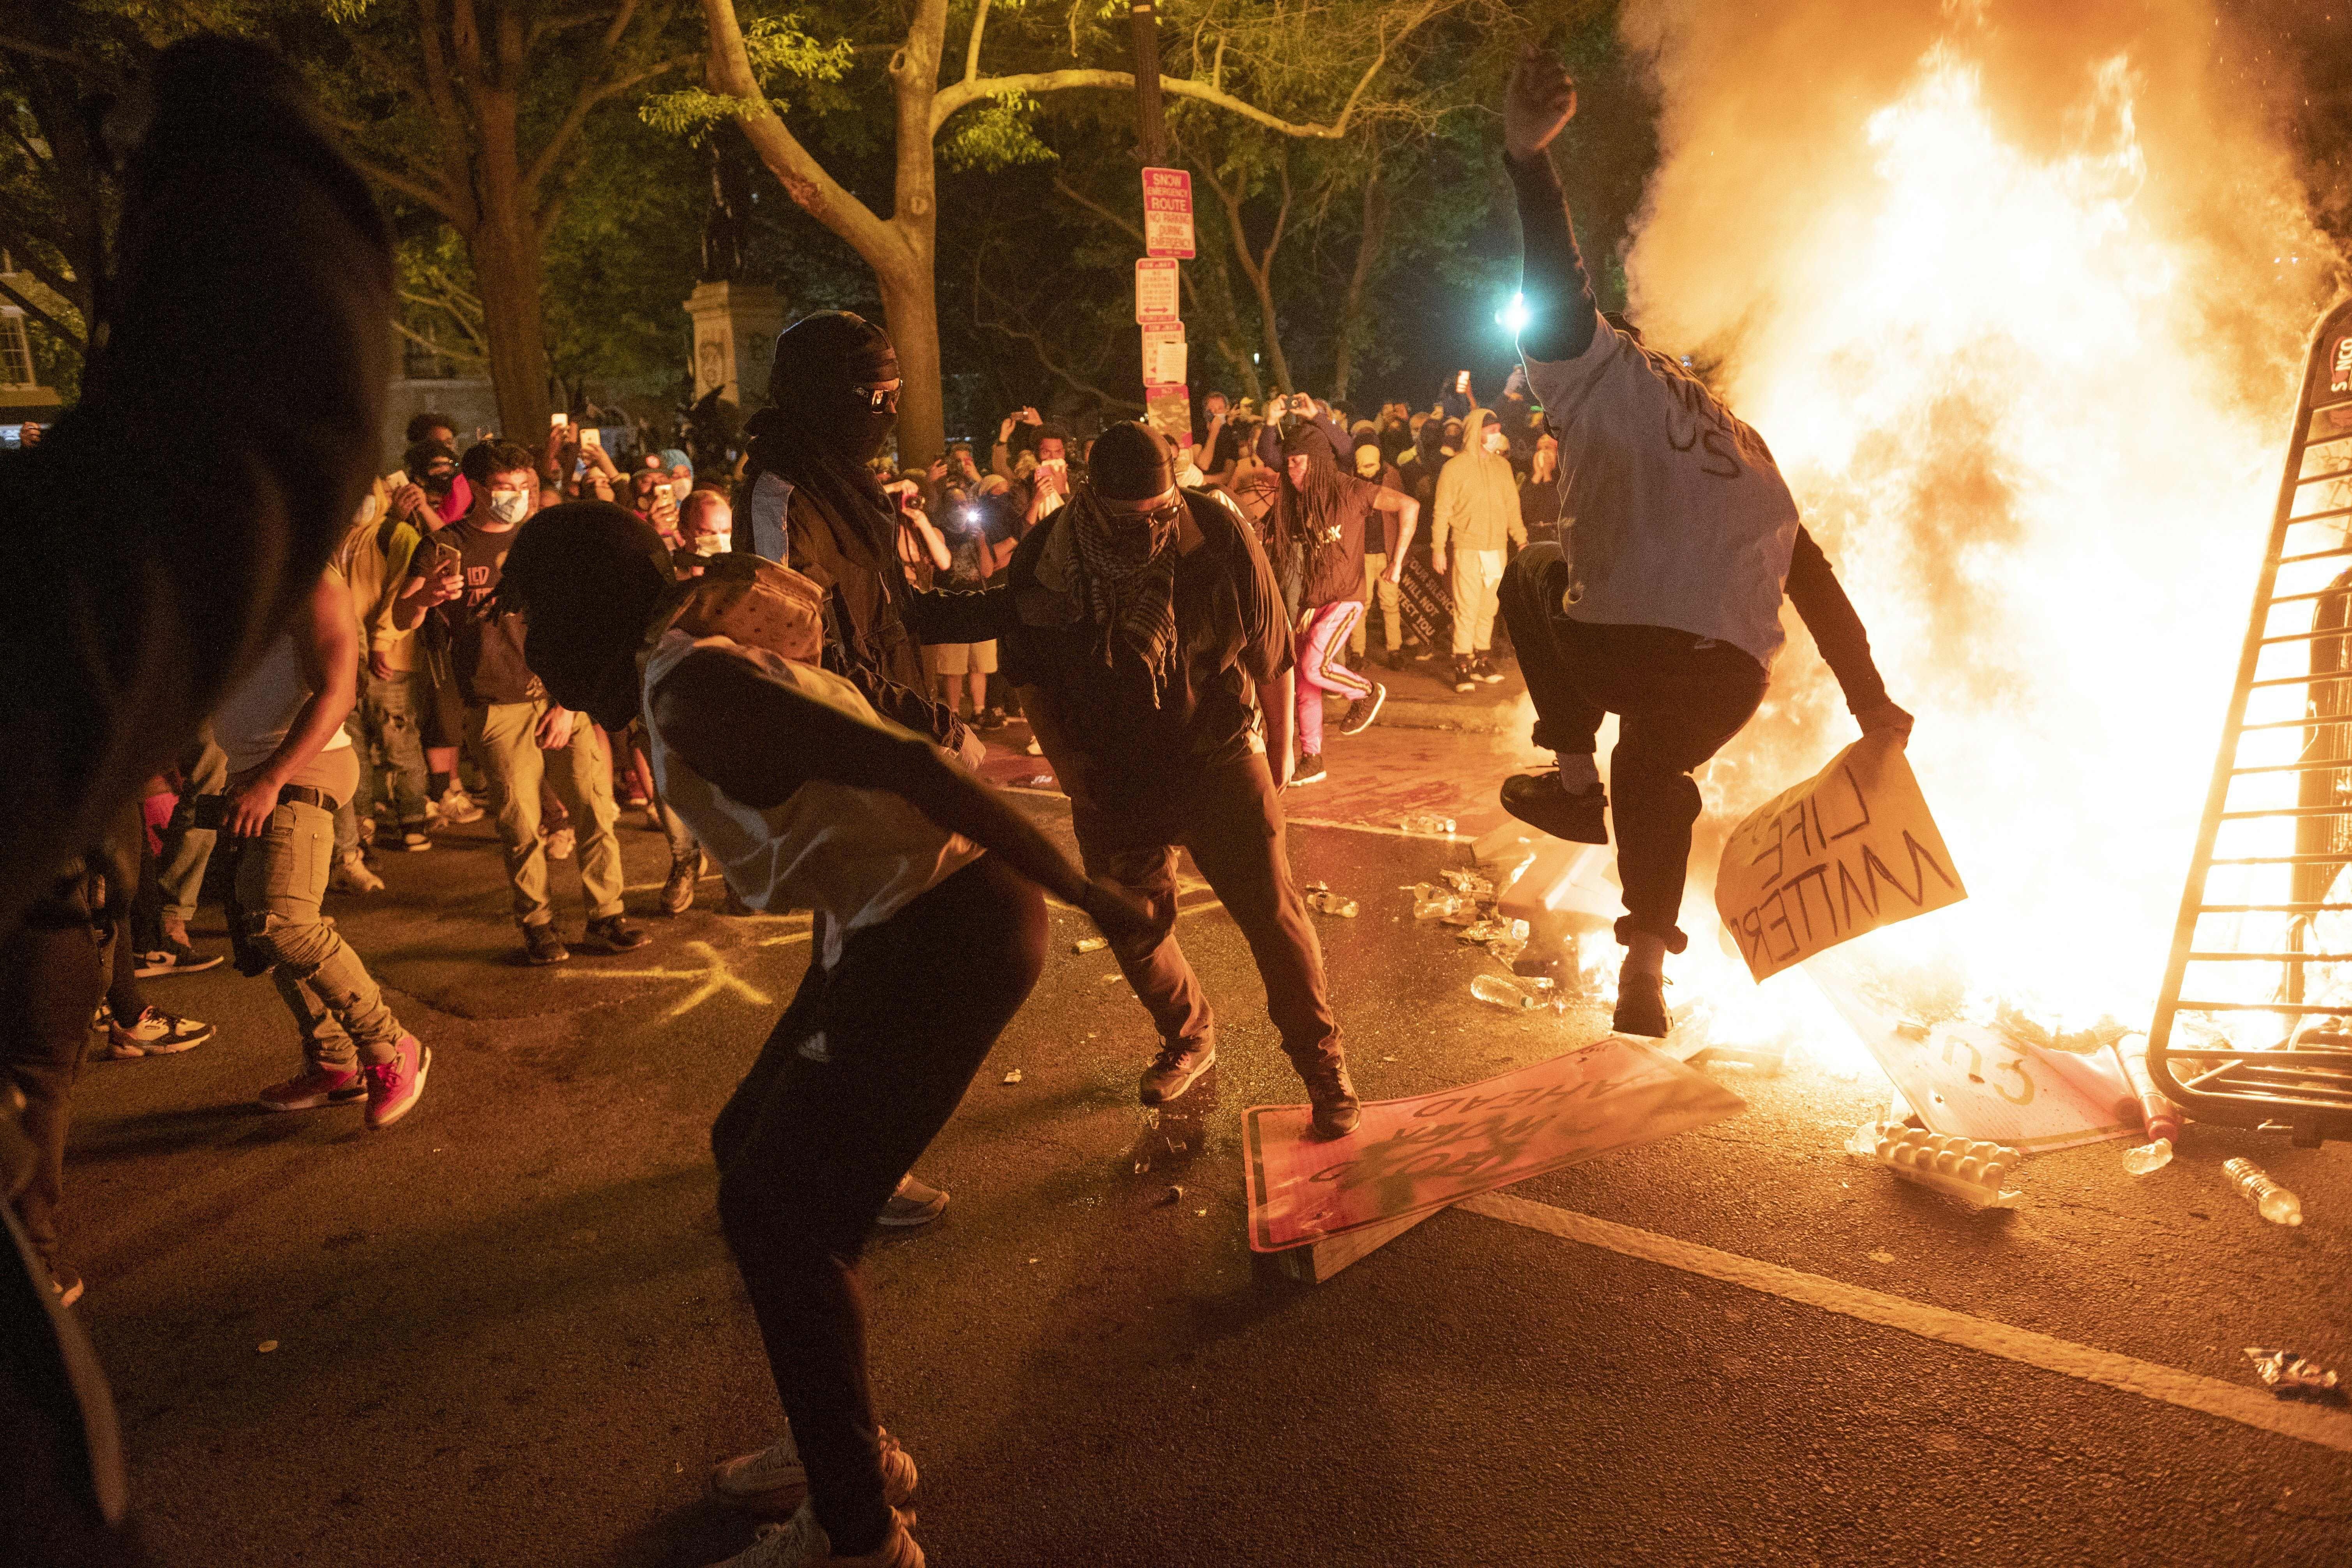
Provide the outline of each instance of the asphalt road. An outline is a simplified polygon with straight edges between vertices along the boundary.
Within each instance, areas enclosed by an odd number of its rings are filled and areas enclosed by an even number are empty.
[[[1297,1098],[1236,930],[1212,906],[1185,918],[1182,936],[1223,1013],[1217,1102],[1181,1154],[1132,1101],[1150,1029],[1106,954],[1072,954],[1084,922],[1060,910],[1047,973],[920,1170],[955,1195],[937,1227],[877,1245],[868,1268],[878,1399],[924,1470],[920,1538],[934,1563],[960,1564],[2352,1563],[2347,1452],[1463,1210],[1443,1213],[1318,1288],[1276,1278],[1245,1247],[1239,1112]],[[396,1129],[368,1135],[352,1110],[273,1116],[249,1099],[297,1059],[292,1029],[268,985],[221,971],[155,983],[156,1000],[220,1025],[218,1039],[184,1057],[89,1068],[68,1177],[74,1254],[91,1283],[81,1311],[117,1384],[139,1505],[160,1562],[177,1564],[706,1564],[743,1546],[750,1529],[705,1500],[709,1465],[771,1439],[778,1412],[747,1309],[717,1230],[705,1130],[806,963],[805,921],[691,911],[638,953],[520,967],[492,840],[475,827],[422,857],[386,856],[387,892],[331,908],[436,1057],[425,1103]],[[2109,1144],[2039,1157],[2024,1169],[2033,1208],[1973,1216],[1842,1158],[1839,1140],[1885,1106],[1885,1085],[1797,1065],[1780,1077],[1714,1068],[1749,1109],[1711,1128],[1521,1184],[1514,1196],[2252,1389],[2242,1346],[2282,1343],[2352,1371],[2345,1300],[2352,1177],[2342,1146],[2302,1152],[2253,1133],[2191,1128],[2173,1169],[2134,1182]],[[1298,868],[1363,900],[1361,919],[1320,921],[1360,1088],[1371,1098],[1481,1080],[1598,1038],[1602,1019],[1502,1015],[1466,994],[1486,957],[1412,920],[1399,887],[1467,858],[1461,845],[1327,826],[1296,832]],[[2264,1225],[2222,1184],[2221,1158],[2249,1152],[2303,1195],[2311,1222],[2294,1233]],[[649,909],[662,846],[641,824],[623,830],[636,907]],[[1486,741],[1465,739],[1459,767],[1491,777]],[[1380,742],[1333,759],[1376,774]],[[567,927],[581,920],[572,873],[558,868]],[[1028,803],[1060,831],[1058,799]]]

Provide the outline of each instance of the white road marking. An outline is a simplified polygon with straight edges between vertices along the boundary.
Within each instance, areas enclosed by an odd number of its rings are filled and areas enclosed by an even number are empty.
[[[1864,1321],[2342,1451],[2352,1452],[2352,1413],[2283,1400],[2257,1388],[2243,1386],[1663,1236],[1500,1193],[1465,1199],[1454,1206],[1496,1219]]]

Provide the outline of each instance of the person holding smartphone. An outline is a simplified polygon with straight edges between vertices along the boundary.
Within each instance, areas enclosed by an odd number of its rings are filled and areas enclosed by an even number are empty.
[[[713,557],[704,577],[677,584],[659,539],[621,509],[582,502],[553,509],[527,523],[508,559],[499,601],[529,613],[529,664],[555,700],[617,731],[642,716],[662,792],[755,909],[814,909],[816,949],[802,985],[712,1129],[721,1225],[749,1293],[787,1424],[777,1443],[717,1466],[713,1486],[723,1502],[790,1519],[783,1531],[730,1561],[740,1568],[818,1562],[919,1568],[924,1556],[907,1531],[918,1469],[874,1412],[857,1267],[867,1236],[913,1163],[954,1110],[991,1047],[1032,989],[1044,963],[1046,921],[1041,888],[1076,906],[1122,946],[1150,945],[1173,920],[1103,880],[1089,880],[1020,813],[930,741],[881,717],[853,681],[825,667],[825,590],[810,578],[744,552]]]

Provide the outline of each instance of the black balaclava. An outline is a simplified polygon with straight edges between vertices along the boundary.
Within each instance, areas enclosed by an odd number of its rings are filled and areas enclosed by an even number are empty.
[[[617,504],[582,500],[546,509],[521,525],[504,564],[496,597],[499,610],[517,609],[528,616],[525,661],[557,703],[587,712],[607,731],[619,731],[635,716],[640,698],[636,655],[661,597],[676,582],[669,552],[654,529]]]
[[[743,427],[752,437],[752,468],[770,469],[810,494],[843,524],[862,531],[879,558],[895,568],[896,512],[868,467],[896,424],[895,412],[873,410],[849,390],[899,377],[896,351],[882,330],[850,311],[815,313],[787,328],[776,340],[767,406],[755,413]]]

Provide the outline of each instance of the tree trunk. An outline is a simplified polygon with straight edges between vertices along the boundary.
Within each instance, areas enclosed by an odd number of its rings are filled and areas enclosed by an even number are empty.
[[[1359,249],[1339,320],[1331,401],[1344,404],[1349,397],[1352,379],[1355,330],[1361,313],[1362,300],[1385,237],[1386,198],[1376,161],[1368,177],[1363,197]]]
[[[889,65],[897,108],[895,211],[889,226],[898,244],[893,256],[866,258],[876,268],[888,331],[899,360],[902,383],[897,432],[900,465],[922,468],[945,452],[943,388],[935,272],[936,201],[936,153],[929,117],[937,89],[945,12],[944,0],[926,0]]]
[[[934,270],[929,258],[909,256],[896,259],[868,258],[875,267],[889,335],[897,353],[902,383],[897,432],[900,466],[922,468],[945,452],[941,360]]]
[[[489,370],[503,437],[534,447],[543,437],[550,407],[549,371],[541,304],[541,239],[535,215],[529,210],[522,187],[517,94],[483,85],[473,95],[479,121],[470,184],[476,195],[478,221],[466,237],[482,307]]]

